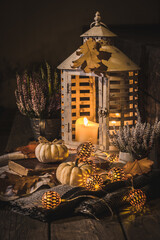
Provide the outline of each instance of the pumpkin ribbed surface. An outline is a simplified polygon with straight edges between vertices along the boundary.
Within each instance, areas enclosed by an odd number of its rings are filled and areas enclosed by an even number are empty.
[[[81,163],[79,163],[77,167],[74,162],[67,162],[59,165],[56,172],[56,176],[59,182],[63,184],[67,184],[73,186],[78,186],[80,185],[80,181],[84,175],[88,173],[88,174],[92,172],[92,166],[87,164]]]
[[[39,161],[44,163],[53,162],[62,161],[66,159],[69,155],[69,153],[68,148],[63,144],[59,144],[41,143],[36,147],[35,151],[35,155]]]

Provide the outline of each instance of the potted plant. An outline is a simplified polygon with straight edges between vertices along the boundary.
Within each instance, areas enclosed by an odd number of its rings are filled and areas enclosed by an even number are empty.
[[[56,72],[52,73],[50,64],[46,63],[37,68],[27,71],[26,70],[21,74],[16,74],[17,84],[17,89],[15,90],[16,102],[19,110],[23,115],[28,116],[31,120],[31,124],[36,140],[40,135],[45,137],[49,140],[51,140],[58,137],[58,129],[60,129],[60,83],[58,80],[58,76]]]
[[[108,135],[113,145],[117,147],[120,151],[119,158],[122,162],[133,161],[136,159],[139,160],[144,158],[148,156],[152,148],[156,138],[160,135],[160,121],[156,120],[154,124],[152,125],[149,123],[143,123],[142,124],[141,119],[138,109],[137,112],[137,123],[131,129],[128,124],[124,126],[119,128],[117,131],[114,125],[114,129],[112,133],[109,133],[109,130],[107,130]]]

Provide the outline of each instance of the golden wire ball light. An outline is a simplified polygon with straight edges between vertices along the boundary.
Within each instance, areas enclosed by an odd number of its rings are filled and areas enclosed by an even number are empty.
[[[60,206],[61,201],[61,198],[57,192],[51,191],[47,191],[49,192],[45,192],[42,197],[42,204],[44,208],[49,209],[53,209],[57,207],[59,204]]]
[[[118,160],[118,155],[116,154],[110,154],[107,158],[107,160],[111,163],[119,161]]]
[[[77,153],[80,159],[81,158],[89,158],[90,157],[93,150],[93,146],[92,142],[85,142],[81,144],[80,144],[77,149]]]
[[[137,209],[138,210],[139,208],[139,210],[145,205],[146,201],[146,196],[144,192],[140,189],[134,189],[130,191],[129,194],[128,199],[131,205]]]
[[[93,146],[92,142],[85,142],[81,144],[80,144],[77,149],[77,154],[81,161],[88,162],[86,163],[92,164],[92,161],[87,159],[91,156],[91,154],[93,151],[94,146]]]
[[[119,167],[114,167],[109,171],[108,176],[110,178],[111,182],[124,181],[125,179],[125,174],[123,169]]]
[[[90,176],[88,175],[84,176],[83,180],[83,184],[85,188],[91,191],[94,191],[101,190],[103,186],[103,180],[99,175],[93,174],[95,175],[90,175]]]

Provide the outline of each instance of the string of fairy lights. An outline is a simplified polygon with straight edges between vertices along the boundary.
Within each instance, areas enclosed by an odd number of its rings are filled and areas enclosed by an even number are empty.
[[[105,184],[110,183],[112,183],[120,181],[124,181],[128,178],[127,177],[123,169],[119,167],[112,167],[106,174],[107,183],[103,179],[101,174],[97,173],[97,169],[95,164],[93,160],[89,159],[94,151],[94,145],[90,142],[85,142],[81,144],[80,144],[77,149],[77,157],[79,162],[83,162],[92,166],[92,170],[91,173],[87,173],[82,175],[79,181],[79,185],[87,190],[92,191],[96,191],[103,190]],[[141,210],[144,206],[146,202],[146,196],[144,192],[140,189],[134,189],[133,185],[133,181],[131,181],[132,183],[131,189],[129,190],[128,195],[123,198],[124,199],[130,203],[136,210],[137,211],[141,211]],[[62,199],[58,193],[54,191],[48,191],[43,194],[42,199],[42,204],[43,208],[48,209],[54,209],[60,205],[61,203],[71,201],[77,198],[79,198],[78,197],[67,200],[68,199]],[[119,157],[115,154],[107,154],[107,159],[110,163],[117,162]],[[85,196],[82,197],[87,197],[96,198],[92,195],[89,195]],[[83,196],[78,196],[81,197]]]

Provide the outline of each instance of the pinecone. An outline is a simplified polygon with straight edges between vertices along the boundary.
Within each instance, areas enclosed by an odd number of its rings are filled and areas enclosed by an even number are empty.
[[[49,192],[45,192],[42,197],[42,204],[44,208],[49,209],[53,209],[57,207],[61,202],[61,198],[57,192],[51,191],[47,191]]]

